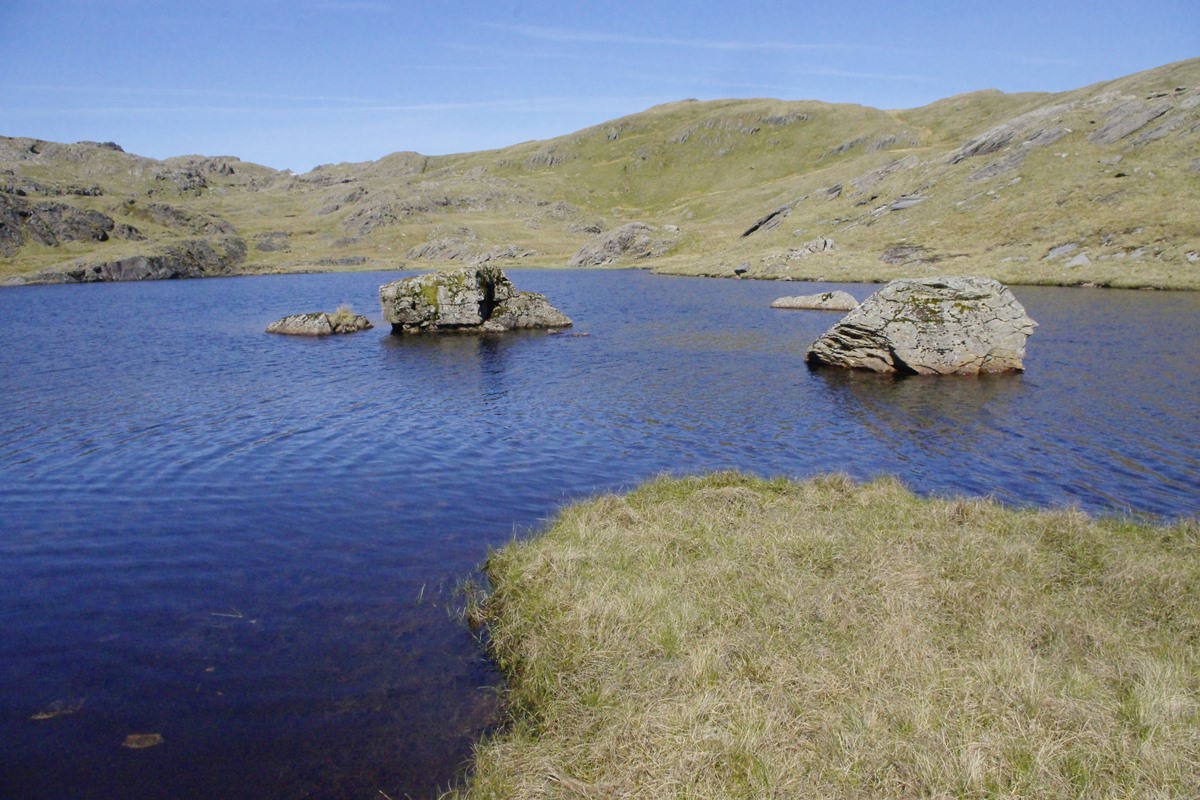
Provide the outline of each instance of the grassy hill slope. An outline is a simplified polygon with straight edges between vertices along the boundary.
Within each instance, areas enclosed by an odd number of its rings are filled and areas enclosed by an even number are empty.
[[[0,138],[0,278],[46,281],[340,269],[416,268],[485,261],[507,266],[630,265],[677,273],[801,279],[881,280],[904,275],[972,272],[1011,282],[1200,288],[1200,58],[1068,92],[1017,94],[983,91],[951,97],[919,109],[893,111],[809,101],[737,100],[670,103],[558,138],[491,151],[436,157],[398,152],[374,162],[326,165],[300,176],[224,157],[189,156],[158,161],[125,153],[114,145]]]

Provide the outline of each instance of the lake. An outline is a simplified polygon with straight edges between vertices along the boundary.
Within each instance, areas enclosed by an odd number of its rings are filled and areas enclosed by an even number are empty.
[[[776,296],[845,288],[861,300],[877,287],[660,277],[639,271],[512,271],[517,287],[546,293],[586,337],[532,332],[496,337],[392,338],[380,315],[376,289],[398,273],[361,273],[15,288],[0,295],[0,742],[0,796],[27,798],[228,798],[427,797],[449,784],[496,711],[498,676],[454,612],[457,591],[494,548],[541,525],[566,503],[653,477],[730,468],[800,478],[838,470],[859,479],[893,473],[920,494],[992,495],[1013,505],[1075,506],[1096,514],[1196,515],[1200,510],[1200,294],[1015,287],[1014,292],[1040,326],[1029,342],[1025,374],[962,379],[892,378],[805,368],[804,350],[840,314],[769,309]],[[265,325],[285,315],[343,304],[369,316],[377,328],[353,336],[313,339],[267,335]],[[159,734],[163,743],[140,750],[122,746],[129,734]]]

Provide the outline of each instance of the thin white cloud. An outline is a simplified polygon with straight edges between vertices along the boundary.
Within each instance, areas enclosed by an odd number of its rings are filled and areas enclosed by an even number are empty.
[[[309,4],[311,8],[324,11],[347,12],[369,11],[370,12],[389,12],[392,10],[391,6],[385,3],[375,2],[316,2]]]
[[[813,76],[875,80],[888,80],[925,82],[937,80],[931,77],[904,73],[868,72],[850,71],[824,67],[808,67],[789,70],[792,74]]]
[[[365,98],[346,96],[304,95],[292,95],[269,93],[237,92],[203,89],[153,88],[147,87],[35,85],[27,84],[0,86],[0,90],[7,90],[88,94],[93,97],[106,94],[122,96],[171,97],[192,97],[255,101],[294,102],[332,102],[350,104],[370,104],[378,101]]]
[[[791,42],[722,40],[712,39],[688,39],[672,37],[645,36],[567,29],[533,25],[520,25],[493,23],[479,23],[485,27],[508,32],[531,38],[558,43],[596,43],[665,46],[720,51],[796,51],[861,49],[860,46],[831,43],[823,44],[807,44]]]
[[[11,116],[80,116],[84,115],[105,116],[118,115],[122,116],[174,114],[217,114],[262,116],[308,114],[370,114],[444,112],[490,110],[523,112],[548,110],[559,111],[570,108],[587,109],[612,105],[649,104],[661,101],[651,98],[623,97],[619,98],[547,96],[476,101],[396,104],[285,106],[259,106],[181,105],[106,106],[78,108],[22,108],[12,110]]]

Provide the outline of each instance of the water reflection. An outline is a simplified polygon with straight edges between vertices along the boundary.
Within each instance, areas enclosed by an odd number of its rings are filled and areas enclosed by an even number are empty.
[[[1020,397],[1023,378],[1022,374],[954,377],[915,376],[895,377],[870,373],[824,368],[815,371],[841,413],[847,414],[874,436],[897,447],[939,457],[976,450],[983,446],[994,446],[997,437],[996,420],[1007,416],[1010,405]]]

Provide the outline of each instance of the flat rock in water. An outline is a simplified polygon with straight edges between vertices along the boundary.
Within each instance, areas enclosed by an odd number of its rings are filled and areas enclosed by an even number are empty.
[[[369,320],[351,312],[340,311],[333,313],[319,312],[291,315],[272,323],[266,328],[266,332],[289,335],[318,336],[352,333],[373,327]]]
[[[905,279],[893,281],[863,302],[818,339],[809,350],[805,359],[813,366],[827,365],[881,372],[920,374],[975,374],[1022,370],[1026,341],[1036,325],[1008,289],[993,279],[962,276],[925,279]]]
[[[782,309],[849,311],[857,307],[858,303],[850,294],[844,291],[838,290],[830,292],[808,295],[781,297],[772,302],[770,307]]]
[[[122,743],[122,746],[129,749],[145,749],[163,744],[164,740],[163,735],[156,733],[149,734],[129,734]]]
[[[430,273],[385,284],[379,288],[383,315],[392,326],[392,334],[408,334],[442,332],[495,333],[520,329],[569,327],[573,322],[549,303],[542,294],[518,291],[501,269],[488,266],[475,266],[456,270]]]

